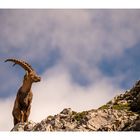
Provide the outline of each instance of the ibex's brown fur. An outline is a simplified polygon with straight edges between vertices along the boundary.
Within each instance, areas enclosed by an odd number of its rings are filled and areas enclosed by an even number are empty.
[[[26,73],[23,80],[23,84],[22,85],[18,91],[14,105],[12,113],[14,120],[14,125],[15,125],[20,122],[27,122],[28,120],[28,119],[30,112],[31,104],[33,95],[31,91],[31,87],[33,82],[39,82],[41,79],[36,73],[30,65],[24,61],[19,60],[15,59],[8,59],[4,62],[10,61],[15,63],[14,64],[13,66],[17,64],[19,65],[26,70]]]

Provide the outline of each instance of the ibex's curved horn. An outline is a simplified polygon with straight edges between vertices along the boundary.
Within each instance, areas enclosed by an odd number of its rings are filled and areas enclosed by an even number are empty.
[[[21,66],[23,68],[29,72],[34,71],[32,67],[26,62],[21,60],[13,59],[6,59],[5,62],[12,61],[10,62],[14,62],[13,66],[15,66],[17,64]]]

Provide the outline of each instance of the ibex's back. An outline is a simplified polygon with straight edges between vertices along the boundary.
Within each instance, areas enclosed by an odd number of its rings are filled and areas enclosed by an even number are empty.
[[[15,125],[20,122],[27,122],[28,120],[28,119],[30,112],[31,104],[33,95],[31,91],[31,87],[33,82],[39,82],[41,79],[36,73],[30,65],[26,62],[21,60],[13,59],[7,59],[5,62],[9,61],[14,62],[13,66],[17,64],[21,66],[26,72],[25,77],[24,75],[23,83],[19,90],[18,91],[14,105],[12,113],[14,118],[14,125]]]

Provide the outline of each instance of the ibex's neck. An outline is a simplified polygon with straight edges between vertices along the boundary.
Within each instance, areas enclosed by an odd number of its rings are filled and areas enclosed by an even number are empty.
[[[21,88],[22,92],[25,93],[29,92],[31,89],[32,83],[30,79],[26,80],[25,81],[24,79],[23,84]]]

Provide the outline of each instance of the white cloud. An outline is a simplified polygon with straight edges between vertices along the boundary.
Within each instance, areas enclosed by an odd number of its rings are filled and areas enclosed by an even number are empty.
[[[13,50],[9,48],[14,48],[19,51],[18,57],[25,53],[28,58],[31,59],[37,60],[36,55],[39,55],[46,58],[46,56],[50,48],[59,48],[61,51],[65,60],[70,63],[77,61],[82,58],[86,63],[90,57],[95,56],[93,60],[94,62],[98,62],[100,60],[105,57],[110,57],[118,56],[123,53],[124,49],[131,47],[139,41],[140,34],[139,31],[139,26],[140,22],[139,17],[140,13],[139,10],[37,10],[22,10],[18,11],[14,10],[6,13],[4,18],[1,22],[1,35],[4,41],[10,45],[3,48],[10,51],[9,52]],[[24,49],[20,48],[24,45]]]

